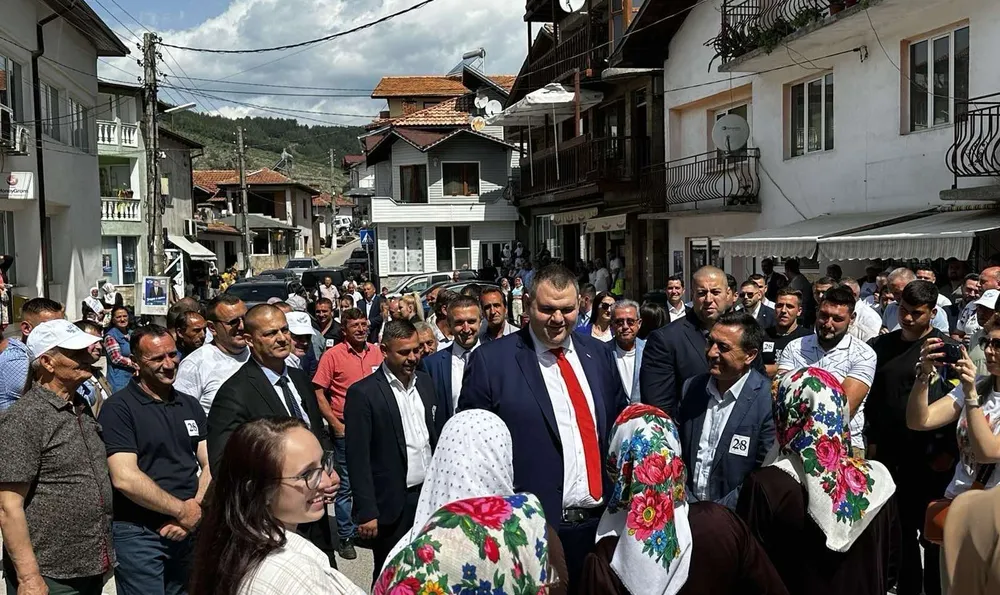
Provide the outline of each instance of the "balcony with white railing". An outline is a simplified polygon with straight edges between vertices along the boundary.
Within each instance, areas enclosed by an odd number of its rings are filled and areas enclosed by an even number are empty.
[[[124,123],[118,120],[97,120],[97,137],[99,146],[121,147],[128,149],[138,149],[139,132],[138,125]]]
[[[142,215],[140,205],[142,201],[138,198],[129,198],[101,197],[102,217],[102,221],[129,222],[142,222]]]

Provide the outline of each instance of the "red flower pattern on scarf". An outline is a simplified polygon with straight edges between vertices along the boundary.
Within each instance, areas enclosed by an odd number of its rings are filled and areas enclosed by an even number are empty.
[[[510,503],[501,498],[486,497],[457,501],[442,507],[446,510],[455,514],[468,516],[474,522],[491,529],[500,529],[503,523],[511,517],[512,509]]]

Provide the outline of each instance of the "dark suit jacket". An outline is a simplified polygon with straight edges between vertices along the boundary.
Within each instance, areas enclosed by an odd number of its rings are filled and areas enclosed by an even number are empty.
[[[563,467],[562,447],[554,411],[539,366],[529,329],[525,328],[503,340],[484,344],[472,354],[465,374],[458,410],[483,409],[490,411],[502,418],[512,435],[515,492],[528,491],[539,497],[546,515],[553,526],[558,526],[562,513]],[[607,454],[609,434],[614,422],[627,399],[610,351],[598,340],[573,333],[572,340],[577,350],[594,400],[597,430],[601,452]],[[602,465],[605,498],[611,495],[612,485]]]
[[[243,423],[257,419],[273,416],[287,417],[288,413],[283,400],[273,388],[258,363],[252,358],[221,386],[212,404],[208,417],[208,448],[211,468],[216,469],[229,436]],[[324,429],[323,422],[311,383],[302,370],[289,367],[288,374],[302,401],[302,406],[310,421],[310,427],[325,450],[332,450],[329,434]]]
[[[352,385],[346,395],[345,413],[347,464],[353,495],[353,518],[359,525],[377,518],[379,525],[392,524],[400,518],[405,503],[407,463],[405,438],[400,410],[386,376],[381,369]],[[424,372],[416,371],[417,389],[424,404],[425,418],[432,450],[436,445],[438,435],[434,425],[435,397],[430,379]]]
[[[787,285],[787,280],[784,275],[774,272],[767,281],[767,285],[765,295],[766,298],[772,301],[776,301],[777,294],[780,289]]]
[[[769,379],[755,370],[751,370],[723,431],[716,448],[709,479],[709,496],[711,500],[735,510],[741,484],[746,476],[761,465],[774,442],[776,433],[772,409],[771,384]],[[710,398],[707,387],[711,374],[702,374],[691,379],[685,388],[677,420],[682,449],[682,457],[688,470],[688,479],[687,483],[689,498],[694,498],[693,489],[698,448]],[[737,443],[742,439],[748,439],[749,443],[742,450]]]
[[[688,308],[685,316],[654,331],[647,337],[640,374],[641,402],[658,407],[672,417],[676,418],[684,382],[690,378],[708,372],[707,351],[707,338],[698,325],[698,319],[692,309]],[[759,355],[753,362],[753,367],[760,372],[764,373],[763,358]]]
[[[383,298],[377,294],[373,298],[372,305],[368,313],[368,318],[370,326],[368,341],[374,344],[379,344],[378,338],[383,322],[381,314],[381,302]],[[366,305],[363,301],[354,305],[364,312]]]
[[[761,303],[756,319],[762,329],[766,329],[775,325],[775,320],[776,314],[774,309]]]
[[[452,397],[452,384],[451,367],[454,342],[448,347],[422,359],[424,370],[428,373],[432,380],[436,398],[437,412],[435,419],[435,426],[440,435],[444,425],[454,414],[454,403]]]

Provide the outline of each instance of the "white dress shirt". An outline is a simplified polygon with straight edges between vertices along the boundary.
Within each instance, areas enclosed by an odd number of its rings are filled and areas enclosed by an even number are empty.
[[[581,435],[568,389],[563,379],[554,354],[546,348],[532,330],[531,334],[540,370],[555,416],[562,448],[564,468],[563,477],[563,508],[590,508],[600,504],[592,498],[589,487],[585,454]],[[584,393],[591,415],[595,415],[594,398],[577,351],[570,335],[562,346],[565,355]],[[596,416],[593,423],[596,429]]]
[[[287,367],[280,376],[273,371],[266,367],[260,366],[268,380],[278,397],[278,400],[291,417],[295,416],[293,411],[289,410],[283,390],[277,383],[282,377],[287,379],[287,386],[291,393],[291,397],[299,406],[300,419],[304,421],[308,427],[311,425],[302,399],[287,373]]]
[[[464,373],[468,361],[468,357],[481,345],[478,340],[471,349],[467,350],[462,347],[457,343],[454,343],[452,347],[451,368],[451,379],[453,406],[454,410],[457,410],[458,399],[461,392]]]
[[[634,345],[630,351],[624,351],[619,345],[615,344],[615,359],[626,394],[631,398],[631,391],[633,387],[635,369],[636,349]]]
[[[865,305],[863,301],[857,301],[855,308],[855,320],[849,325],[849,333],[864,342],[878,336],[881,327],[882,321],[881,317],[871,308]]]
[[[763,297],[761,302],[763,305],[772,309],[776,309],[776,303],[770,300],[766,297]]]
[[[409,386],[404,386],[400,380],[383,364],[382,369],[388,381],[400,412],[406,447],[407,464],[406,483],[408,488],[422,484],[432,457],[429,436],[425,420],[425,408],[416,386],[416,376],[412,376]]]
[[[717,382],[714,377],[710,378],[707,384],[707,389],[710,396],[698,445],[694,473],[694,494],[700,500],[709,500],[709,479],[719,442],[727,424],[737,400],[749,376],[749,369],[722,396],[719,392]]]
[[[684,303],[679,304],[676,308],[668,303],[669,322],[673,322],[686,315],[686,308]]]

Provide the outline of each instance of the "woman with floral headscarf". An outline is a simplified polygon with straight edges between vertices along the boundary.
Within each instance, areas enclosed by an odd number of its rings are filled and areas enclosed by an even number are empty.
[[[454,594],[561,595],[566,593],[566,573],[561,546],[554,530],[548,526],[539,500],[533,494],[517,494],[509,496],[494,496],[466,499],[450,503],[437,510],[411,542],[390,560],[373,588],[372,595],[447,595]]]
[[[598,528],[596,550],[585,558],[581,595],[671,595],[788,594],[778,574],[744,523],[726,507],[710,502],[687,503],[685,497],[686,470],[681,454],[677,430],[670,418],[657,408],[640,404],[628,406],[618,417],[611,438],[608,471],[615,485]]]
[[[840,383],[830,373],[818,368],[806,368],[780,376],[775,405],[777,459],[770,465],[752,472],[744,482],[736,509],[763,546],[792,595],[884,595],[891,585],[890,568],[897,567],[895,485],[887,469],[881,463],[848,456],[850,441],[847,399]]]

